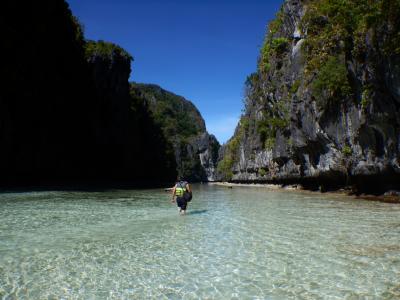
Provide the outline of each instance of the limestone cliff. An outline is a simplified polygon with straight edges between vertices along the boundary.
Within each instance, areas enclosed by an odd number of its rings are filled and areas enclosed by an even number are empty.
[[[93,87],[83,50],[84,39],[81,28],[69,9],[65,1],[42,1],[36,2],[7,0],[2,2],[2,8],[0,14],[3,60],[1,71],[2,86],[0,93],[0,185],[40,183],[54,181],[68,181],[73,177],[78,179],[87,176],[94,165],[89,158],[94,139],[91,128],[87,124],[87,120],[93,118],[90,108],[94,103]]]
[[[85,54],[94,84],[96,95],[96,104],[92,107],[96,117],[94,120],[98,153],[93,154],[100,162],[97,172],[101,177],[119,181],[131,180],[136,183],[157,182],[172,182],[175,178],[175,163],[173,155],[169,154],[171,149],[163,135],[162,130],[154,121],[146,104],[130,95],[129,78],[131,71],[132,56],[125,50],[119,46],[109,42],[99,41],[86,41],[85,46]]]
[[[96,128],[100,134],[98,136],[104,145],[109,144],[121,144],[127,139],[127,135],[129,128],[128,124],[130,101],[129,88],[129,84],[128,80],[131,72],[131,66],[132,56],[119,46],[108,42],[100,41],[96,42],[88,40],[85,44],[85,54],[91,73],[95,88],[97,104],[95,113],[100,116]]]
[[[235,181],[255,181],[285,183],[300,183],[309,188],[331,189],[350,184],[359,192],[381,192],[388,189],[400,187],[400,5],[397,0],[367,1],[350,0],[342,1],[314,0],[306,1],[286,0],[274,21],[269,24],[268,32],[260,54],[257,71],[248,77],[246,84],[246,103],[245,112],[232,138],[224,148],[219,166],[219,178]]]
[[[193,103],[180,96],[174,94],[163,89],[156,85],[146,84],[131,83],[131,94],[133,98],[140,99],[147,104],[152,113],[155,120],[163,129],[164,135],[173,147],[177,166],[177,171],[179,175],[192,182],[205,181],[214,181],[215,168],[218,157],[219,144],[215,137],[207,133],[204,121],[200,113]]]
[[[146,106],[130,97],[128,80],[131,69],[131,55],[116,45],[103,42],[89,42],[84,39],[82,28],[64,0],[40,1],[33,2],[4,0],[0,14],[2,45],[5,59],[2,65],[2,88],[0,92],[0,186],[79,185],[138,184],[172,182],[176,178],[175,159],[171,157],[161,130],[152,119]]]

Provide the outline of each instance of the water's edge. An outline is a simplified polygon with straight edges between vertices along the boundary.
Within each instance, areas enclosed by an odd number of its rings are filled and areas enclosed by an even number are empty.
[[[380,202],[389,203],[400,204],[400,192],[396,191],[389,192],[386,194],[379,195],[367,194],[361,194],[357,195],[352,192],[350,187],[329,191],[323,191],[306,189],[299,185],[287,185],[267,183],[247,183],[225,182],[219,182],[208,182],[208,184],[213,185],[229,188],[240,187],[247,187],[264,188],[270,190],[278,190],[290,192],[300,192],[321,195],[340,195],[351,199],[371,201],[376,201]]]

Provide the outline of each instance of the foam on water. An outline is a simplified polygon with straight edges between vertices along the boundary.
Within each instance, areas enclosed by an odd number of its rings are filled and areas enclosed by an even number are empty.
[[[179,218],[176,207],[169,203],[170,196],[161,191],[56,192],[9,193],[0,195],[0,297],[7,299],[195,299],[375,299],[400,298],[400,205],[359,201],[334,196],[266,190],[262,188],[239,188],[229,189],[199,184],[194,190],[194,200],[189,206],[189,215]]]

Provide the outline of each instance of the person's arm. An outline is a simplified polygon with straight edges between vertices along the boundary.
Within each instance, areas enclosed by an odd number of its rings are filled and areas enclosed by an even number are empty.
[[[172,190],[172,197],[171,202],[174,203],[175,202],[176,190],[176,185],[175,185]]]
[[[186,185],[186,190],[187,188],[188,192],[192,192],[190,187],[188,183]]]

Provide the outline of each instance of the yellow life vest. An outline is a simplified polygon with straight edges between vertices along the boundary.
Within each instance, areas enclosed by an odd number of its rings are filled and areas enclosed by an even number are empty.
[[[184,193],[186,190],[186,183],[182,182],[178,182],[176,185],[175,193],[177,197],[182,197]]]

